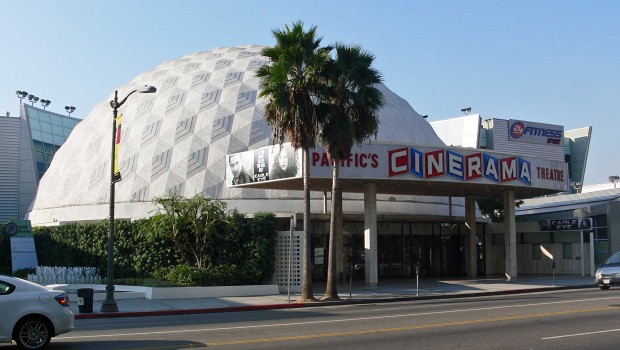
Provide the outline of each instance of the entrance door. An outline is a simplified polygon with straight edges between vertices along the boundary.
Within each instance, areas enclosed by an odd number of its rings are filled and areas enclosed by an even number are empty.
[[[449,235],[445,236],[441,236],[441,276],[462,276],[466,275],[464,256],[464,236],[456,235]]]
[[[415,268],[418,267],[419,269],[419,276],[421,277],[430,276],[432,269],[432,252],[431,237],[422,235],[413,235],[412,238],[411,250],[412,258],[412,277],[416,276],[415,275]]]
[[[403,242],[402,234],[396,235],[386,234],[378,235],[378,267],[379,269],[378,274],[380,279],[400,278],[404,277]]]

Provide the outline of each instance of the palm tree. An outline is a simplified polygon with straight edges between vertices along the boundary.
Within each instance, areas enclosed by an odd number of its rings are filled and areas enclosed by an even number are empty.
[[[315,300],[313,295],[310,259],[311,254],[310,209],[310,191],[309,187],[310,169],[309,149],[315,147],[319,128],[325,118],[319,111],[319,93],[322,83],[322,73],[330,59],[331,47],[320,47],[322,38],[317,36],[316,26],[312,26],[308,31],[304,31],[303,22],[297,21],[290,28],[287,24],[284,30],[276,29],[272,31],[277,42],[275,46],[263,49],[262,54],[270,59],[271,64],[260,68],[256,74],[261,80],[261,97],[267,97],[269,100],[265,108],[265,119],[273,129],[275,139],[281,144],[287,140],[296,148],[302,148],[304,156],[303,169],[304,195],[304,220],[303,224],[304,240],[302,292],[299,301]]]
[[[375,57],[358,46],[352,46],[336,44],[335,49],[336,57],[325,72],[327,77],[327,94],[324,99],[328,107],[328,116],[321,130],[321,139],[324,144],[333,164],[332,203],[330,226],[328,270],[326,292],[324,300],[335,300],[339,299],[337,292],[336,261],[337,261],[336,246],[337,239],[342,233],[342,195],[339,182],[339,171],[340,161],[347,159],[351,156],[351,150],[354,143],[361,144],[377,133],[379,124],[378,111],[383,105],[383,96],[377,86],[382,80],[380,73],[371,66]]]

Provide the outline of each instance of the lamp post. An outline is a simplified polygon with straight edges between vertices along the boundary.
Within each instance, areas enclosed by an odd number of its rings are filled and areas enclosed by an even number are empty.
[[[110,174],[110,188],[109,211],[109,231],[107,251],[107,261],[106,294],[106,298],[101,307],[101,312],[118,312],[118,306],[114,298],[114,291],[115,289],[113,281],[114,277],[114,238],[115,224],[114,213],[115,191],[114,168],[116,136],[116,121],[119,108],[125,103],[129,96],[136,92],[143,93],[154,93],[157,91],[155,87],[146,85],[144,87],[132,91],[123,99],[119,103],[118,98],[118,90],[115,90],[114,99],[110,101],[110,105],[113,109],[112,132],[112,136]]]

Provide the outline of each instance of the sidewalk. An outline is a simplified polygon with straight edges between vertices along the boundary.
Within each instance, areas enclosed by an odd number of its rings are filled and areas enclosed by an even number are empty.
[[[348,283],[338,284],[338,294],[344,300],[337,302],[296,303],[299,293],[289,295],[285,293],[276,295],[245,297],[222,297],[154,300],[145,298],[129,299],[117,299],[118,313],[100,313],[102,301],[95,301],[93,305],[93,313],[80,313],[76,302],[72,302],[70,307],[74,312],[77,319],[150,316],[242,311],[293,308],[352,303],[377,303],[393,301],[434,299],[523,293],[582,288],[596,288],[593,277],[589,276],[574,276],[556,276],[554,281],[551,276],[524,276],[508,281],[504,278],[497,277],[476,279],[420,279],[417,286],[415,280],[392,280],[381,282],[376,286],[368,286],[363,283],[354,283],[351,288]],[[324,294],[326,282],[314,282],[313,287],[314,296],[319,300]]]

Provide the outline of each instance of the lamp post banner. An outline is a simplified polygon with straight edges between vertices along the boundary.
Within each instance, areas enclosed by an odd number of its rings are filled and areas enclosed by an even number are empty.
[[[115,124],[115,140],[114,163],[114,172],[113,181],[116,182],[121,181],[120,166],[120,150],[121,134],[122,118],[122,114],[119,114],[116,119]]]

